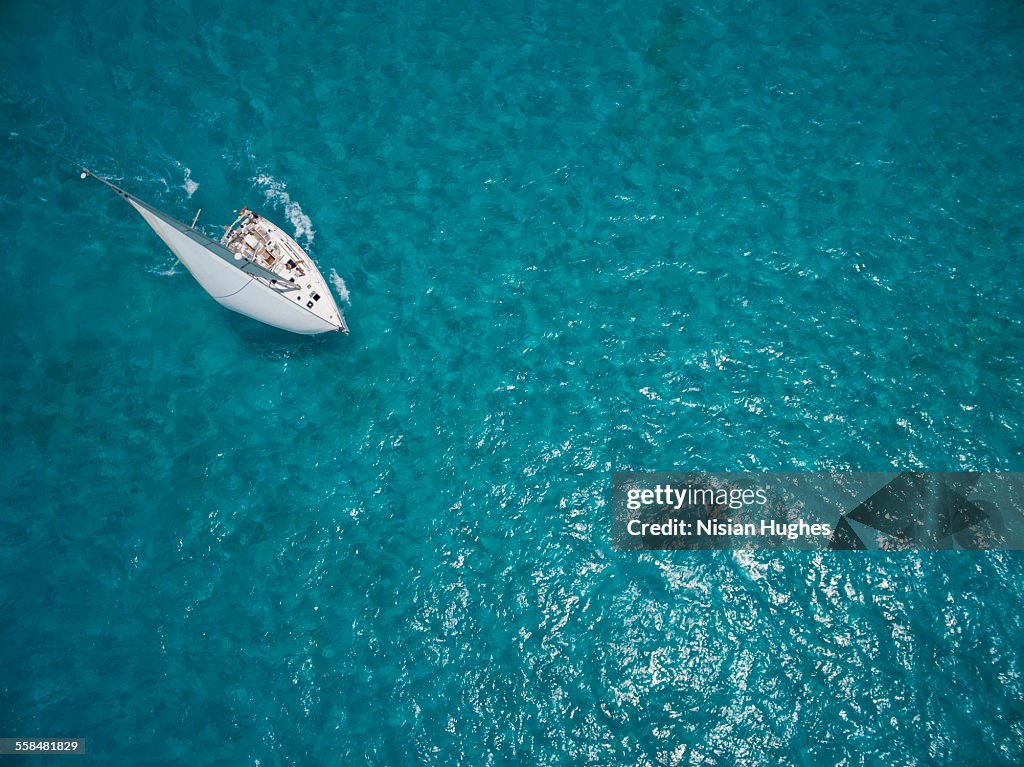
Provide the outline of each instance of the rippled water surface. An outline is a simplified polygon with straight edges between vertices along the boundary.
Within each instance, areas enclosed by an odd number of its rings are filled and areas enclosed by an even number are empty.
[[[249,3],[7,3],[0,5],[0,200],[4,253],[0,513],[0,736],[85,736],[95,763],[181,765],[539,765],[1016,764],[1024,763],[1023,560],[1015,555],[624,554],[610,550],[610,470],[1022,470],[1024,8],[1018,2],[682,3],[295,3],[266,10]],[[351,337],[294,338],[218,308],[125,203],[37,147],[36,141],[88,164],[169,213],[215,230],[246,204],[291,229],[344,297]]]

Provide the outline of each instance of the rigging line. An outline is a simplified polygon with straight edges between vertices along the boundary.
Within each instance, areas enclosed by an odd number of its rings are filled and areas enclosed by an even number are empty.
[[[81,170],[87,170],[84,164],[55,149],[51,146],[45,144],[31,136],[22,136],[19,134],[17,138],[23,140],[27,143],[32,145],[37,149],[44,153],[63,160],[71,164]]]
[[[225,298],[229,298],[235,296],[251,284],[256,278],[250,275],[250,280],[244,284],[237,290],[231,293],[224,296],[216,297],[214,298],[218,301]]]

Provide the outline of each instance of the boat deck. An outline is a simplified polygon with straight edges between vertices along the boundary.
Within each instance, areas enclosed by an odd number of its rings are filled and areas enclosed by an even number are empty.
[[[255,263],[273,272],[281,278],[281,282],[295,285],[294,297],[290,289],[287,295],[316,315],[337,326],[342,331],[347,332],[343,316],[337,307],[326,281],[310,258],[294,240],[279,228],[254,212],[243,209],[240,215],[226,230],[221,243],[240,260],[244,259]]]

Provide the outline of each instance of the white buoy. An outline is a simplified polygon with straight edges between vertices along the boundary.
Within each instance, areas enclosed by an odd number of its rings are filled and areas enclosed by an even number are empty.
[[[80,176],[83,180],[87,178],[88,177],[88,173],[84,171],[83,171]]]

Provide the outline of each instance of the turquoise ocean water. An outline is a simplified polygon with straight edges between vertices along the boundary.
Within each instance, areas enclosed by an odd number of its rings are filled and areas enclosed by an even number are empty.
[[[1019,764],[1024,762],[1024,560],[1014,554],[628,554],[611,551],[608,502],[611,470],[1024,470],[1021,300],[1024,187],[1024,9],[1019,2],[659,2],[307,3],[7,3],[0,4],[0,205],[5,279],[0,388],[0,736],[85,736],[93,763],[117,765],[622,765]],[[215,229],[246,204],[290,229],[344,294],[351,337],[296,338],[226,312],[205,295],[128,205],[35,146],[35,140],[85,163],[174,215]]]

